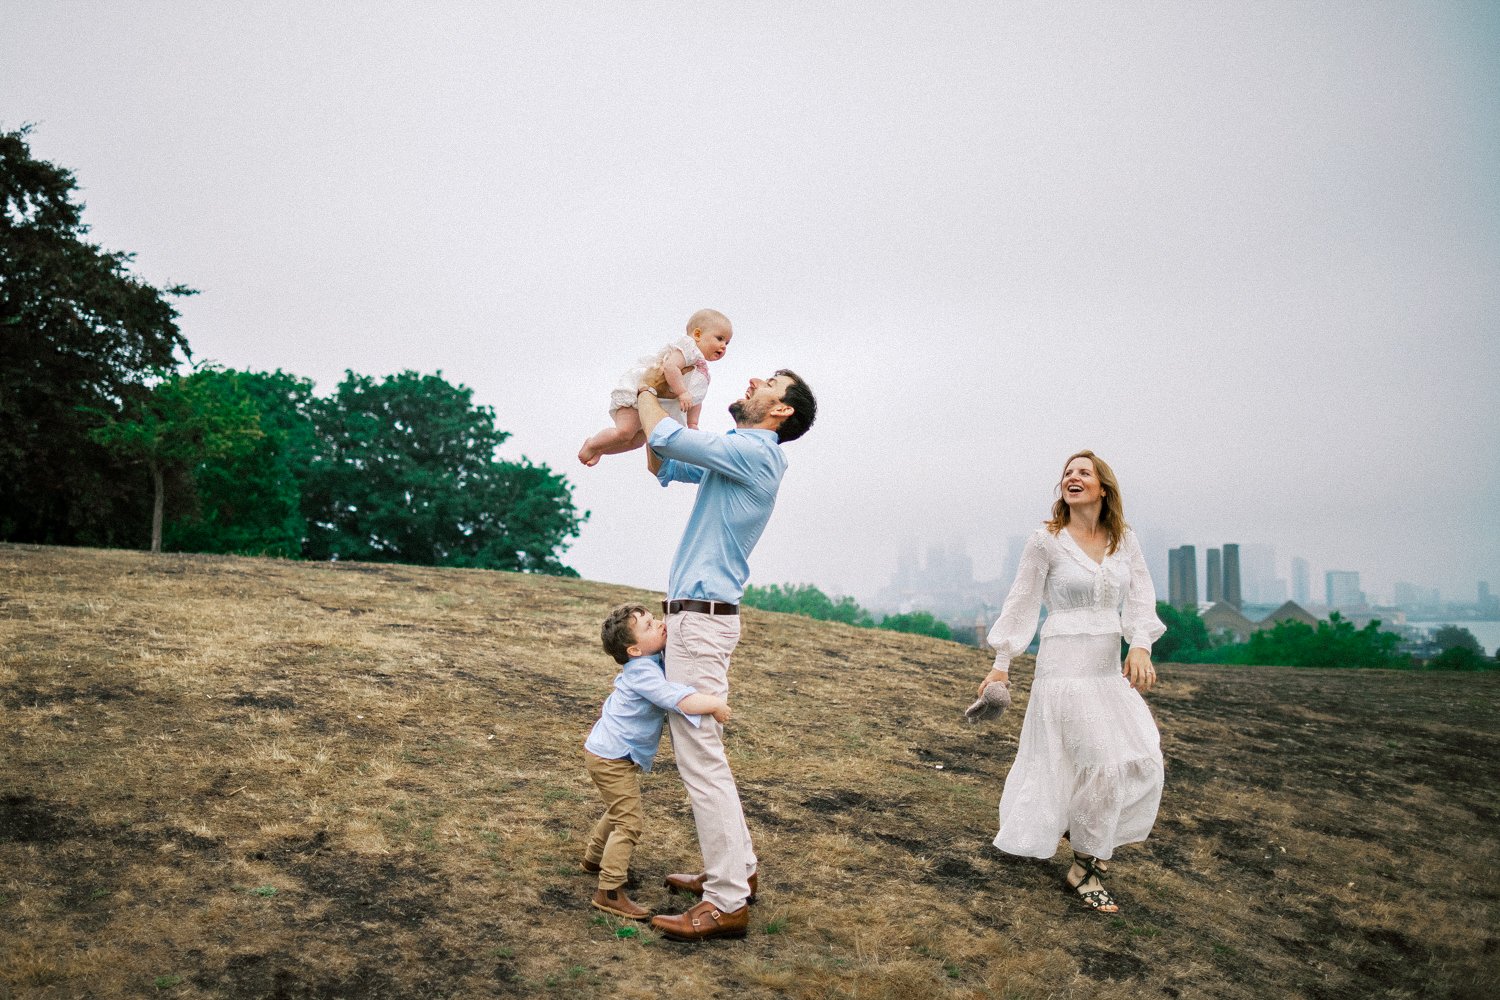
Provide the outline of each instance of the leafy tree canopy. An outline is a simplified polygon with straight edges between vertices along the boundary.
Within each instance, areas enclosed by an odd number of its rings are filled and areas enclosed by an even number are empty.
[[[812,584],[772,584],[766,587],[748,585],[742,599],[744,604],[761,609],[802,615],[820,620],[835,621],[862,627],[873,627],[875,623],[872,615],[847,595],[835,601]]]
[[[303,485],[320,451],[311,411],[313,382],[278,370],[273,373],[213,371],[213,377],[231,381],[255,403],[261,435],[235,454],[204,458],[192,471],[192,494],[179,516],[167,522],[163,547],[181,551],[232,553],[300,558],[308,529],[302,507]]]
[[[879,624],[878,628],[895,631],[932,636],[940,639],[953,640],[952,631],[947,624],[926,611],[919,611],[903,614],[885,616]]]
[[[253,399],[241,389],[233,373],[206,369],[185,374],[167,374],[144,395],[131,398],[120,415],[101,414],[103,424],[91,432],[92,437],[128,462],[141,462],[149,471],[155,494],[151,524],[151,551],[160,552],[165,495],[165,474],[174,466],[190,467],[204,460],[241,454],[249,450],[252,440],[261,437],[258,409]]]
[[[135,533],[128,526],[147,503],[109,451],[91,435],[105,412],[119,415],[127,401],[140,399],[152,374],[175,367],[178,352],[188,354],[170,298],[192,293],[180,284],[159,289],[129,273],[131,254],[105,250],[88,240],[73,173],[31,155],[28,127],[0,132],[0,468],[0,537],[18,541],[69,544],[108,544]]]
[[[1157,615],[1166,627],[1166,632],[1152,647],[1152,657],[1160,662],[1196,662],[1199,655],[1211,648],[1212,644],[1205,625],[1195,609],[1189,608],[1179,609],[1168,603],[1159,601],[1156,605]]]
[[[1482,657],[1484,652],[1478,640],[1469,629],[1456,625],[1446,624],[1438,627],[1433,634],[1433,640],[1440,650],[1445,652],[1454,649],[1463,649]]]
[[[1273,628],[1253,633],[1247,643],[1223,647],[1201,658],[1205,662],[1313,667],[1400,668],[1410,666],[1410,659],[1396,650],[1402,640],[1393,633],[1382,631],[1378,619],[1360,628],[1334,611],[1327,620],[1319,622],[1316,628],[1291,619],[1277,623]]]
[[[543,466],[496,460],[495,452],[510,435],[495,428],[492,409],[473,406],[470,388],[448,384],[441,376],[408,371],[379,380],[349,372],[330,399],[311,401],[320,448],[307,474],[302,507],[309,523],[305,554],[310,557],[492,568],[575,576],[560,560],[561,553],[589,515],[575,510],[568,480]]]

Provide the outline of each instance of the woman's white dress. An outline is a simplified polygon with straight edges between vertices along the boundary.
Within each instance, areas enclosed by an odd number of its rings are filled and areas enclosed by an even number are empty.
[[[1116,552],[1095,563],[1063,528],[1055,535],[1040,527],[1026,543],[1015,581],[987,641],[997,651],[996,668],[1004,668],[1030,645],[1043,603],[1047,610],[1016,758],[1006,781],[999,807],[1000,828],[993,844],[1007,853],[1040,858],[1052,857],[1065,830],[1075,851],[1102,859],[1109,859],[1116,846],[1145,840],[1155,822],[1164,781],[1159,734],[1146,702],[1121,675],[1121,638],[1146,650],[1166,630],[1155,613],[1155,591],[1135,534],[1128,529]]]

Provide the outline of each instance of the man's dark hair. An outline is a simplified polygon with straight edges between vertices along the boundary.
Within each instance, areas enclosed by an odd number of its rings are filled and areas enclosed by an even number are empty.
[[[775,374],[790,380],[787,384],[781,401],[794,409],[793,414],[784,420],[778,429],[778,443],[786,443],[801,437],[812,425],[816,417],[817,405],[814,395],[803,379],[790,370],[782,369]]]
[[[628,649],[636,644],[634,628],[635,616],[647,613],[647,609],[641,604],[624,604],[612,610],[601,627],[601,638],[604,649],[617,663],[623,665],[631,659]]]

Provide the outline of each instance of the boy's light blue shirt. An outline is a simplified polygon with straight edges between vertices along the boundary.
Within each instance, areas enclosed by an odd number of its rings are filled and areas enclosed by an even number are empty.
[[[748,558],[770,518],[787,461],[775,431],[739,427],[721,435],[691,429],[667,418],[657,423],[647,443],[662,461],[657,477],[664,487],[675,481],[698,484],[697,498],[670,568],[667,596],[669,600],[687,599],[739,603],[749,576]]]
[[[585,749],[604,759],[631,758],[645,773],[650,771],[658,749],[666,713],[685,697],[695,693],[695,688],[670,682],[666,679],[661,654],[632,658],[621,669],[614,682],[615,689],[603,704],[600,717],[593,727],[585,743]],[[695,727],[700,726],[701,716],[679,712]]]

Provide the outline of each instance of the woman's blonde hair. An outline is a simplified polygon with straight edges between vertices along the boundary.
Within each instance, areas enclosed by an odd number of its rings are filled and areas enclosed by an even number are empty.
[[[1062,482],[1068,468],[1075,459],[1086,458],[1091,461],[1101,486],[1101,510],[1099,522],[1105,529],[1108,539],[1108,554],[1115,553],[1128,527],[1123,514],[1123,507],[1117,478],[1108,464],[1090,450],[1085,449],[1069,456],[1064,465],[1063,474],[1057,485],[1058,497],[1053,505],[1050,519],[1044,525],[1054,536],[1070,521],[1070,509],[1061,494]]]

